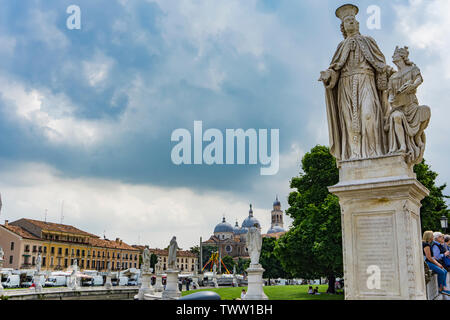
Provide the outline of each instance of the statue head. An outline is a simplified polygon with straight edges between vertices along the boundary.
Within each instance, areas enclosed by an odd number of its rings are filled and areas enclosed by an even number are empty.
[[[401,64],[402,60],[406,65],[412,65],[412,63],[409,59],[409,51],[407,46],[400,48],[397,46],[396,46],[393,57],[392,57],[394,64],[396,64],[398,67],[400,63]]]
[[[359,10],[357,6],[350,4],[346,4],[336,9],[336,15],[341,21],[341,31],[345,39],[346,38],[351,35],[359,33],[359,23],[356,19],[356,16]]]

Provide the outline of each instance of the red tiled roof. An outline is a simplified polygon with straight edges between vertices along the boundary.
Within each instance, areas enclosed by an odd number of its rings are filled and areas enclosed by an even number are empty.
[[[89,243],[93,246],[101,247],[105,248],[118,249],[130,250],[134,251],[138,251],[140,250],[129,245],[124,242],[103,239],[97,238],[89,238]]]
[[[180,257],[191,257],[196,258],[197,256],[197,255],[189,251],[183,250],[178,250],[177,252],[177,256]],[[164,256],[168,256],[168,250],[156,249],[154,249],[150,248],[149,251],[154,254],[157,255]]]
[[[24,220],[35,225],[43,230],[62,232],[87,236],[94,237],[98,238],[98,236],[81,230],[77,228],[70,225],[59,224],[50,222],[47,222],[36,220],[24,218],[23,220]]]
[[[33,235],[22,228],[18,226],[9,225],[2,225],[0,226],[18,235],[23,238],[27,239],[40,240],[39,238]]]
[[[285,231],[281,231],[283,232],[279,232],[267,234],[263,234],[262,237],[272,237],[278,239],[287,232]]]

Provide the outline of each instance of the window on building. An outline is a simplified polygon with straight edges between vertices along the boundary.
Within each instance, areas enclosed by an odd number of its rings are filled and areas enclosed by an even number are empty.
[[[39,246],[38,251],[40,253],[42,253],[42,246]]]
[[[86,256],[85,255],[85,250],[82,250],[82,257]]]
[[[90,268],[90,260],[87,260],[86,263],[86,268]]]
[[[44,253],[47,253],[47,248],[45,245],[43,248]]]
[[[54,259],[55,258],[51,257],[51,262],[50,266],[52,267],[54,263]]]
[[[12,254],[9,258],[9,264],[12,264],[13,262],[13,258]]]
[[[65,255],[67,256],[69,253],[69,249],[67,248],[65,248]]]
[[[74,255],[74,249],[72,247],[71,254]]]
[[[29,252],[30,250],[29,245],[26,245],[24,250],[25,252]]]
[[[60,246],[58,249],[58,255],[61,255],[62,253],[62,249]]]
[[[46,264],[46,257],[43,257],[42,260],[42,266],[44,266],[45,268]]]
[[[76,256],[79,257],[80,255],[80,251],[78,248],[76,251]]]
[[[55,247],[51,247],[51,254],[54,254],[55,252]],[[52,264],[53,264],[53,263],[52,262]]]
[[[11,248],[10,246],[11,250],[14,250],[14,242],[11,242]]]
[[[32,252],[36,253],[34,252],[37,252],[37,247],[38,246],[34,245],[32,251]]]

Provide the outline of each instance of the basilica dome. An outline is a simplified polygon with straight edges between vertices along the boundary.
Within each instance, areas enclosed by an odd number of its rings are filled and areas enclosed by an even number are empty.
[[[253,227],[256,223],[260,228],[260,224],[259,222],[253,215],[252,205],[250,204],[249,216],[243,221],[241,229],[244,229],[245,227],[245,231],[242,233],[246,233],[250,227]]]
[[[227,223],[224,217],[221,223],[217,224],[215,228],[214,229],[214,233],[221,233],[228,232],[233,233],[234,231],[234,229],[231,224]]]
[[[275,227],[271,227],[268,231],[267,234],[282,232],[286,231],[281,227],[279,226],[273,226]]]

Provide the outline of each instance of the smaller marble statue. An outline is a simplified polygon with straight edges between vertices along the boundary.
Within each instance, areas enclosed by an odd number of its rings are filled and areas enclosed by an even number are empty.
[[[149,272],[150,268],[150,252],[148,248],[146,247],[143,252],[143,272]]]
[[[233,269],[233,275],[236,275],[236,267],[234,264]]]
[[[181,248],[179,248],[175,237],[174,235],[170,242],[168,256],[168,269],[171,270],[175,270],[177,267],[177,258],[176,260],[177,250]]]
[[[213,277],[215,277],[217,273],[217,266],[215,263],[213,266]]]
[[[198,267],[197,262],[194,266],[194,275],[198,275]]]
[[[162,261],[160,256],[158,256],[157,259],[157,263],[155,265],[155,272],[156,274],[160,274],[162,271]]]
[[[430,121],[431,113],[430,107],[423,105],[419,105],[416,95],[417,88],[421,85],[423,81],[421,73],[418,67],[409,60],[409,54],[408,47],[400,48],[397,45],[393,57],[393,61],[399,70],[393,73],[389,79],[388,86],[388,98],[390,110],[386,118],[385,129],[388,135],[389,154],[405,154],[407,163],[414,165],[422,161],[425,148],[426,140],[424,131],[427,127]]]
[[[259,265],[259,259],[261,251],[262,245],[262,237],[259,228],[258,224],[256,224],[250,228],[246,235],[246,242],[251,262],[251,265],[255,266]]]
[[[41,264],[42,260],[41,255],[39,252],[37,259],[36,260],[36,272],[39,274],[41,271]]]

